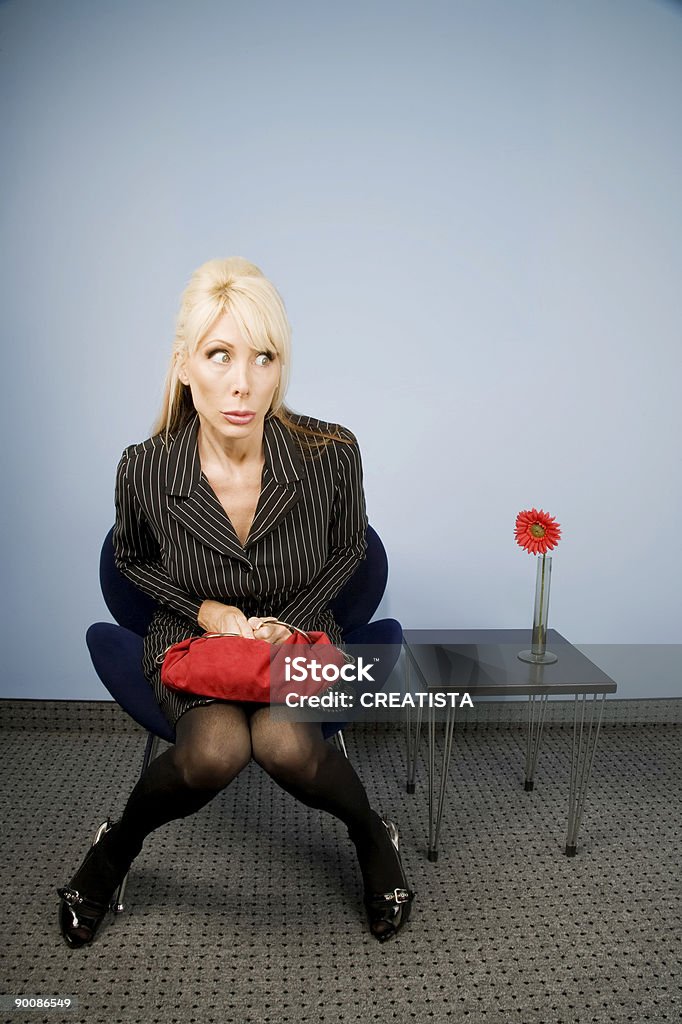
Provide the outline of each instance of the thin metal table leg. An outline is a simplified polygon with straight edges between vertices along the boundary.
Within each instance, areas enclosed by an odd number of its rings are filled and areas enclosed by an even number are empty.
[[[532,791],[534,787],[534,778],[541,742],[547,704],[547,694],[537,695],[529,694],[527,746],[525,770],[525,781],[524,785],[525,791]],[[536,696],[540,697],[536,703]]]
[[[587,702],[587,694],[576,694],[574,708],[574,725],[571,758],[571,773],[569,791],[568,829],[565,851],[567,856],[575,856],[577,848],[577,836],[581,821],[604,709],[606,693],[593,695],[592,701]],[[595,722],[595,705],[600,696],[598,715]],[[590,708],[586,725],[586,708]]]
[[[433,707],[428,709],[429,757],[429,841],[427,854],[429,861],[434,862],[438,860],[438,846],[445,800],[445,794],[451,754],[456,713],[454,705],[449,705],[447,711],[445,725],[443,754],[437,808],[435,801],[435,716]]]
[[[416,787],[415,779],[416,775],[416,762],[421,733],[423,711],[421,707],[417,708],[416,721],[416,734],[412,737],[412,713],[408,704],[406,708],[407,751],[406,756],[407,768],[406,792],[413,795]],[[406,660],[406,678],[405,693],[411,693],[410,660],[408,654]]]
[[[421,737],[423,718],[423,709],[420,705],[416,712],[416,726],[412,757],[412,770],[406,788],[408,793],[415,793],[416,763]]]

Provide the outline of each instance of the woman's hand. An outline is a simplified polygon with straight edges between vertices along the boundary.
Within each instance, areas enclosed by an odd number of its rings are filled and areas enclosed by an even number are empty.
[[[253,638],[255,634],[250,621],[259,622],[261,620],[248,620],[242,611],[234,606],[229,606],[213,600],[205,600],[200,607],[198,615],[198,623],[207,633],[231,633],[246,637]]]
[[[248,621],[257,639],[262,639],[272,644],[278,644],[282,642],[292,635],[291,631],[286,627],[276,622],[269,622],[267,618],[263,619],[256,617],[251,617]]]
[[[243,612],[235,606],[229,606],[213,600],[205,600],[200,607],[198,617],[198,623],[207,633],[231,633],[246,637],[266,640],[269,643],[281,643],[293,634],[287,627],[275,622],[269,621],[268,618],[252,617],[247,619]]]

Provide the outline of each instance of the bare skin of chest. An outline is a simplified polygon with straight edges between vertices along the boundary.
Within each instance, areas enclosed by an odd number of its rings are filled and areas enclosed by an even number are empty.
[[[262,466],[255,471],[251,471],[244,474],[227,479],[223,477],[205,473],[210,485],[231,522],[242,546],[246,543],[252,525],[261,491],[262,479]]]

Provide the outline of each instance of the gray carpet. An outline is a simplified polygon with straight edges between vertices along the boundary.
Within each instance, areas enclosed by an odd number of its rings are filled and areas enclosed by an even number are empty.
[[[378,810],[399,822],[404,866],[418,895],[409,924],[395,941],[380,946],[371,936],[365,922],[360,877],[343,825],[296,803],[253,764],[205,810],[153,833],[131,872],[125,913],[108,919],[91,947],[70,951],[57,932],[55,886],[68,882],[101,819],[119,814],[138,774],[144,734],[108,705],[65,704],[36,702],[1,702],[3,751],[2,832],[4,951],[2,994],[16,996],[67,996],[78,1001],[72,1010],[3,1010],[0,1020],[84,1024],[211,1024],[404,1021],[564,1024],[617,1021],[662,1022],[680,1019],[680,729],[672,725],[604,725],[575,859],[563,856],[571,732],[566,727],[547,728],[533,794],[523,792],[524,731],[516,727],[467,729],[456,734],[456,757],[438,864],[426,861],[427,806],[423,760],[415,796],[405,794],[403,737],[390,726],[356,726],[347,733],[348,750]]]

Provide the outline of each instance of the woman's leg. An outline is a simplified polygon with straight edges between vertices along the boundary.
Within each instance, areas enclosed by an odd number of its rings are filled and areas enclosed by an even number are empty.
[[[151,763],[132,791],[120,820],[111,827],[90,852],[68,886],[90,901],[106,905],[141,848],[145,837],[155,829],[172,820],[190,815],[205,805],[219,792],[226,787],[251,759],[251,743],[247,718],[242,708],[230,704],[216,703],[192,708],[181,717],[176,726],[176,743]]]
[[[356,847],[366,893],[382,893],[405,887],[405,882],[401,865],[386,829],[377,813],[372,810],[366,792],[351,763],[339,750],[323,739],[320,725],[315,723],[271,721],[269,708],[264,708],[254,713],[250,720],[253,757],[281,787],[308,806],[329,812],[345,824]],[[374,931],[378,936],[389,929],[378,926]]]
[[[183,714],[176,724],[176,743],[153,761],[132,791],[118,826],[117,845],[121,850],[135,856],[141,848],[144,838],[154,830],[169,821],[186,817],[204,806],[233,780],[251,759],[250,735],[246,715],[240,707],[222,702],[192,708]]]

